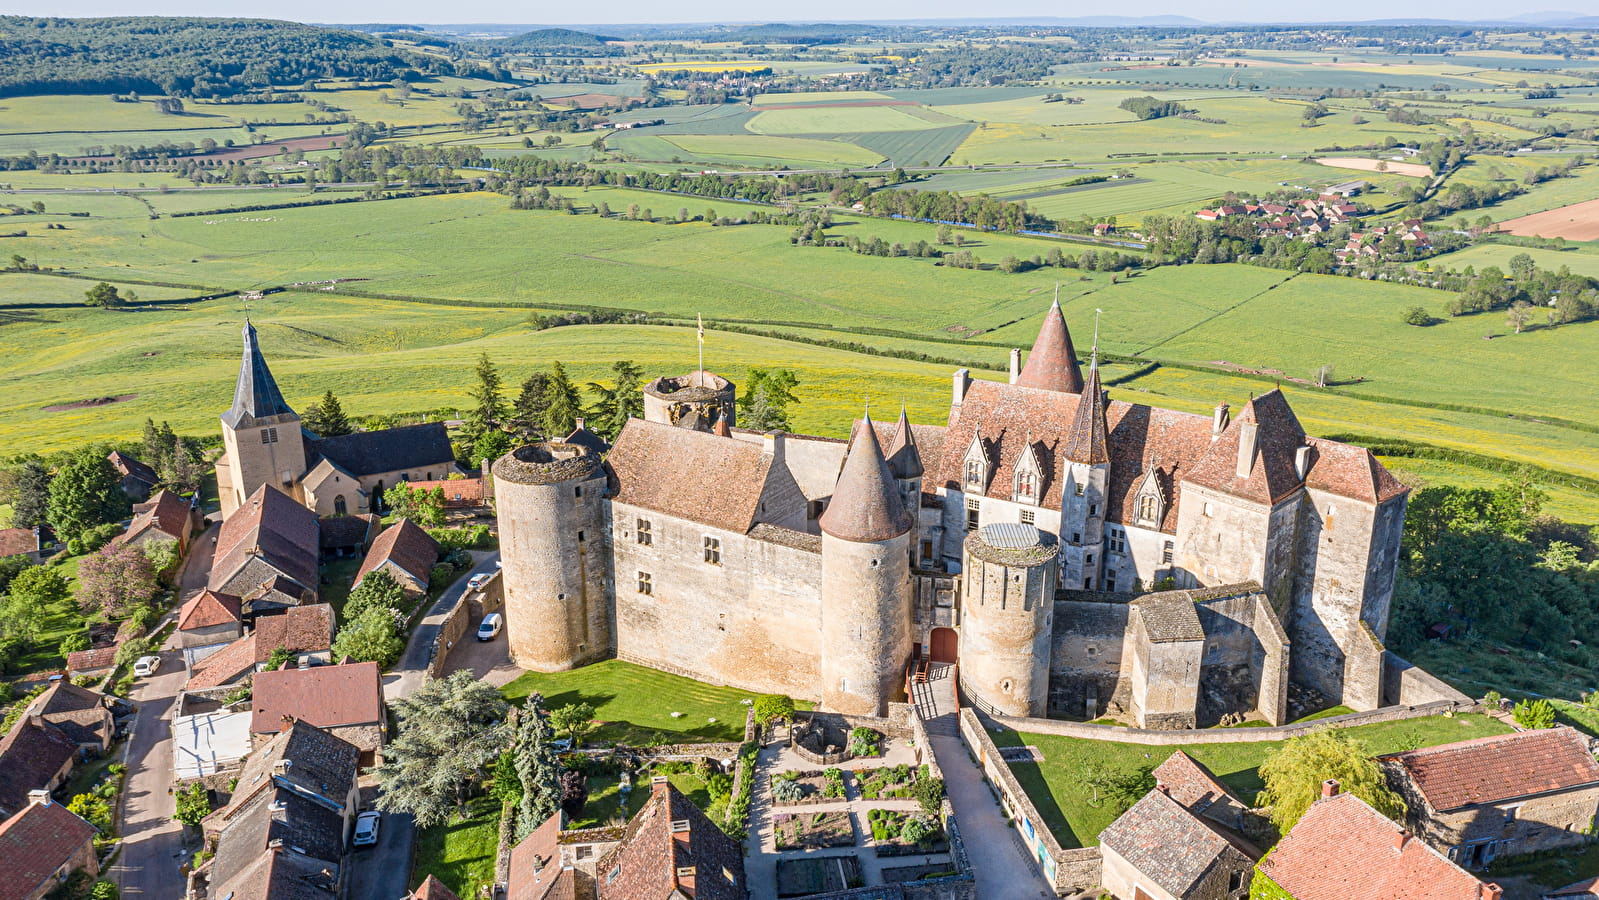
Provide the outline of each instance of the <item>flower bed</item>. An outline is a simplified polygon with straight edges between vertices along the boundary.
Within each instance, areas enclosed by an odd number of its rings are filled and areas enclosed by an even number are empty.
[[[839,811],[773,815],[772,819],[777,850],[816,849],[854,846],[856,842],[854,829],[847,811]]]
[[[929,768],[925,765],[915,768],[905,764],[895,766],[857,771],[856,776],[862,799],[913,798],[911,787],[915,779],[928,777]]]

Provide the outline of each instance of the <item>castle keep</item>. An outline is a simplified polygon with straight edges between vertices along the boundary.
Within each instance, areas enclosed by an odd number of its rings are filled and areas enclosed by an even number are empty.
[[[855,423],[850,441],[739,429],[734,424],[734,384],[707,371],[656,380],[646,388],[646,418],[630,420],[607,453],[578,440],[524,446],[495,462],[510,645],[517,664],[550,672],[612,656],[714,682],[813,699],[838,712],[878,715],[903,689],[906,668],[916,657],[959,664],[961,687],[971,703],[1009,715],[1123,716],[1145,727],[1191,728],[1231,714],[1286,722],[1292,683],[1303,706],[1343,704],[1362,711],[1380,706],[1383,646],[1408,491],[1365,449],[1307,436],[1279,390],[1253,398],[1235,417],[1224,403],[1209,417],[1107,399],[1095,359],[1083,374],[1058,305],[1053,306],[1023,367],[1014,358],[1009,383],[983,382],[957,370],[946,425]]]

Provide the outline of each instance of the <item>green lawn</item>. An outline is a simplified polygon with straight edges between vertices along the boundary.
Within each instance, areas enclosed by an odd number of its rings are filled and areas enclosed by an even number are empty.
[[[1546,889],[1555,889],[1599,874],[1599,844],[1590,844],[1585,847],[1529,855],[1524,857],[1501,858],[1489,867],[1485,875],[1497,881],[1518,877],[1525,877]]]
[[[70,593],[67,599],[50,607],[37,637],[27,644],[27,649],[18,659],[16,665],[18,673],[31,673],[65,668],[65,656],[59,650],[60,642],[70,634],[85,629],[84,619]],[[77,582],[77,569],[82,557],[75,557],[62,562],[52,563],[68,581],[71,589],[75,590]]]
[[[360,557],[332,559],[321,566],[322,583],[319,588],[318,595],[321,602],[331,604],[339,621],[343,624],[342,611],[349,594],[355,577],[363,561]]]
[[[589,828],[622,823],[630,819],[640,811],[650,794],[650,776],[648,772],[637,776],[629,793],[626,811],[621,808],[618,776],[594,776],[588,778],[589,795],[583,811],[583,817],[570,822],[568,828]],[[672,784],[700,809],[705,810],[711,806],[705,782],[693,773],[672,773],[667,776]]]
[[[590,740],[640,744],[742,740],[746,708],[740,701],[758,696],[751,692],[705,684],[693,680],[616,660],[609,660],[571,671],[549,674],[527,672],[501,690],[507,699],[518,703],[535,691],[541,693],[549,709],[586,701],[596,708],[596,718],[604,723]]]
[[[1210,768],[1224,783],[1248,803],[1262,787],[1257,768],[1283,744],[1279,742],[1155,746],[1087,740],[1060,736],[1020,733],[1006,729],[992,736],[998,746],[1034,745],[1043,753],[1043,763],[1012,763],[1011,768],[1063,848],[1097,845],[1098,835],[1121,811],[1107,801],[1097,807],[1090,805],[1090,791],[1083,781],[1083,767],[1091,761],[1125,773],[1159,765],[1172,753],[1180,749]],[[1481,715],[1470,714],[1374,724],[1347,729],[1346,734],[1363,742],[1373,755],[1452,742],[1510,731],[1507,726]]]
[[[418,830],[414,861],[411,872],[411,884],[418,885],[431,873],[461,897],[477,897],[479,886],[493,882],[498,839],[501,804],[495,797],[485,795],[472,799],[468,804],[468,818],[454,819],[444,825]]]

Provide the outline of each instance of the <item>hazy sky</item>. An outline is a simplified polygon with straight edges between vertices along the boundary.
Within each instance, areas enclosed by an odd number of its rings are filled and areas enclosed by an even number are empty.
[[[1128,0],[1111,4],[1013,0],[975,5],[965,0],[811,0],[798,6],[730,0],[680,0],[674,4],[641,0],[610,0],[604,3],[511,3],[474,0],[444,4],[422,0],[285,0],[270,4],[217,3],[212,0],[59,0],[49,3],[0,0],[0,12],[22,15],[87,16],[148,14],[253,16],[322,22],[464,23],[469,22],[562,24],[612,22],[626,23],[802,20],[827,21],[886,19],[1036,16],[1149,15],[1178,14],[1210,21],[1275,21],[1323,18],[1333,14],[1344,21],[1393,17],[1469,19],[1500,18],[1549,10],[1566,10],[1585,15],[1599,15],[1599,0],[1419,0],[1401,4],[1388,0],[1345,0],[1336,4],[1285,3],[1277,0]]]

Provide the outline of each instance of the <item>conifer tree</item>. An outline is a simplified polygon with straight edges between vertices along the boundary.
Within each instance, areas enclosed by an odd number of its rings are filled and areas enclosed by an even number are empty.
[[[554,733],[546,713],[542,694],[534,693],[528,697],[518,716],[514,751],[517,775],[524,789],[517,816],[516,841],[520,841],[557,811],[562,797],[559,762],[552,741]]]
[[[302,418],[304,427],[320,437],[326,438],[347,435],[354,431],[354,427],[343,410],[342,405],[332,390],[327,390],[318,402],[307,408]]]
[[[545,434],[551,438],[563,438],[575,428],[577,416],[581,414],[581,403],[577,389],[569,379],[562,363],[555,361],[552,366],[545,395],[546,405],[543,424]]]

